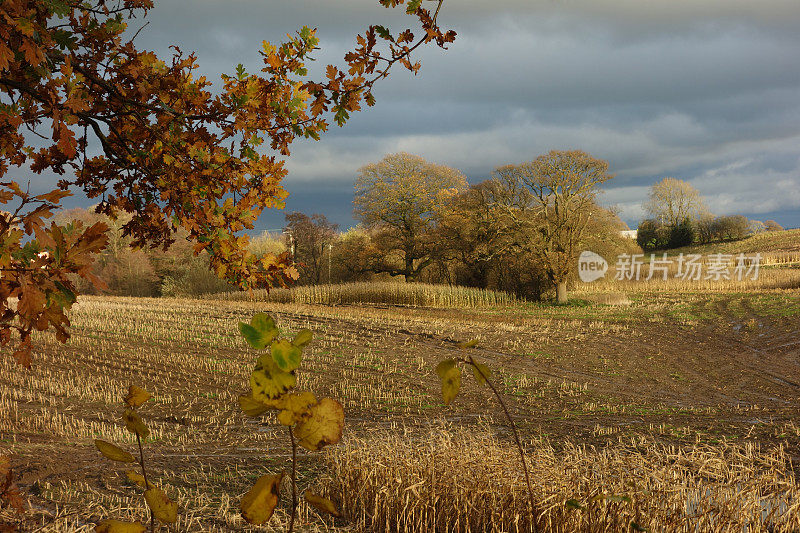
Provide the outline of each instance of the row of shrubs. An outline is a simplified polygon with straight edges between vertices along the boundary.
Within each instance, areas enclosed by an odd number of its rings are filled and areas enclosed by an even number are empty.
[[[669,249],[687,246],[697,243],[704,244],[714,242],[738,240],[754,234],[769,231],[779,231],[784,229],[774,221],[762,222],[748,219],[741,215],[721,216],[705,215],[695,219],[687,218],[676,224],[665,224],[653,219],[645,219],[640,223],[637,233],[637,242],[643,250]]]
[[[153,249],[130,249],[130,239],[124,236],[123,225],[127,220],[122,216],[113,221],[84,208],[62,213],[61,222],[77,219],[89,224],[101,219],[109,225],[109,246],[100,256],[94,267],[94,273],[108,285],[108,293],[120,296],[155,297],[160,296],[193,297],[209,294],[236,291],[234,287],[219,279],[210,270],[207,255],[194,256],[192,245],[179,235],[169,250]],[[334,232],[318,245],[318,254],[311,255],[296,234],[291,241],[285,235],[265,233],[250,240],[251,251],[258,255],[291,252],[302,273],[298,285],[398,282],[404,278],[372,271],[371,264],[381,253],[377,237],[367,229],[356,227],[343,232]],[[540,299],[553,290],[553,285],[542,266],[530,252],[516,249],[487,258],[473,257],[467,259],[451,250],[437,255],[415,280],[420,283],[469,287],[510,294],[527,299]],[[633,241],[619,236],[615,227],[603,235],[586,244],[598,253],[611,256],[621,253],[632,253],[636,247]],[[80,293],[91,294],[98,292],[94,287],[78,279]]]

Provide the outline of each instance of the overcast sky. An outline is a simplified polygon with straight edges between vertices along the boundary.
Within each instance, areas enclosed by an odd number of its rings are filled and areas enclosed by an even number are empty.
[[[286,211],[320,212],[345,228],[352,225],[352,186],[358,168],[391,152],[405,151],[461,169],[473,183],[486,179],[497,165],[526,162],[552,149],[582,149],[609,162],[615,178],[608,183],[601,202],[619,207],[625,221],[635,226],[643,215],[641,205],[651,184],[667,175],[685,179],[699,189],[715,214],[742,214],[761,220],[772,218],[786,226],[800,226],[800,0],[446,0],[439,21],[459,34],[447,52],[432,46],[418,55],[423,67],[417,77],[399,68],[376,89],[377,105],[358,114],[342,129],[335,127],[319,142],[297,142],[288,161],[290,174],[284,184],[291,194]],[[167,55],[170,43],[197,53],[202,72],[214,80],[241,62],[255,72],[261,63],[257,52],[263,39],[275,42],[304,25],[318,28],[321,46],[316,67],[337,61],[352,47],[354,35],[372,22],[403,30],[413,20],[379,6],[376,0],[158,0],[136,45]],[[283,211],[267,213],[258,224],[263,229],[283,226]]]

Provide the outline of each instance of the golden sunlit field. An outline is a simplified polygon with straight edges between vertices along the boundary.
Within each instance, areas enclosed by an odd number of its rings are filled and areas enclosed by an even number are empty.
[[[800,70],[800,0],[496,1],[398,0],[243,2],[0,0],[0,533],[800,533]]]
[[[299,386],[342,401],[347,416],[344,439],[321,454],[300,455],[300,490],[313,487],[332,498],[344,512],[344,518],[323,517],[302,502],[299,530],[383,531],[530,531],[524,478],[505,418],[491,393],[465,374],[462,392],[448,408],[443,406],[435,364],[458,354],[457,342],[479,339],[472,354],[490,367],[521,431],[531,471],[541,527],[555,531],[620,531],[636,527],[663,530],[798,530],[800,519],[794,470],[799,442],[800,293],[776,290],[676,292],[646,284],[622,296],[581,288],[569,306],[519,302],[458,308],[381,305],[316,305],[215,299],[193,300],[83,297],[71,312],[73,338],[66,346],[40,336],[33,370],[25,371],[7,357],[0,360],[0,453],[9,453],[33,507],[25,519],[25,531],[90,531],[101,517],[145,520],[147,511],[138,489],[125,481],[124,468],[101,457],[91,442],[98,437],[133,449],[135,442],[120,421],[121,399],[130,383],[143,386],[155,395],[140,411],[152,430],[144,449],[152,476],[180,506],[179,518],[172,531],[253,530],[239,517],[239,499],[259,475],[289,469],[291,451],[282,427],[269,417],[262,422],[243,416],[235,399],[245,391],[256,355],[238,334],[237,324],[261,310],[271,313],[285,335],[309,327],[315,334],[299,371]],[[287,519],[285,500],[263,531],[284,530]]]

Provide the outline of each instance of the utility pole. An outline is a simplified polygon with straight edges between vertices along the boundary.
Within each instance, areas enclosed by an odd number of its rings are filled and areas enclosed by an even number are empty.
[[[295,246],[292,232],[284,229],[283,233],[287,235],[288,235],[290,243],[290,257],[292,261],[294,261],[295,251]]]
[[[328,242],[328,252],[329,257],[328,266],[328,284],[331,284],[331,268],[332,248],[332,243]]]

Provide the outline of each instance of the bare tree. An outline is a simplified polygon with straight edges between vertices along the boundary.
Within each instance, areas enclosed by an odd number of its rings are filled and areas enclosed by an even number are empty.
[[[293,212],[285,215],[286,224],[285,233],[291,238],[294,250],[292,259],[300,265],[300,283],[313,284],[320,284],[325,278],[323,273],[327,271],[325,259],[330,257],[329,245],[333,242],[336,236],[337,224],[330,223],[324,215],[316,214],[309,216],[300,212]]]
[[[507,210],[521,228],[527,228],[527,247],[544,267],[550,280],[555,284],[558,303],[564,303],[567,299],[566,282],[575,268],[580,245],[585,241],[592,216],[598,216],[598,207],[595,201],[599,185],[614,177],[608,173],[608,163],[579,150],[559,151],[555,150],[530,162],[519,165],[510,165],[496,169],[497,178],[508,184],[512,191],[518,190],[521,184],[527,189],[527,194],[521,195],[515,191],[510,194],[528,200],[530,205],[514,206],[512,202]]]
[[[374,242],[384,253],[382,260],[372,266],[375,272],[386,272],[393,276],[403,275],[407,281],[413,281],[433,260],[437,246],[432,234],[447,200],[467,188],[466,179],[460,171],[447,166],[430,163],[418,156],[404,153],[386,155],[380,162],[361,167],[355,187],[354,211],[357,218],[369,229],[375,231]]]
[[[655,184],[651,188],[648,201],[644,206],[646,211],[655,219],[663,225],[674,226],[682,222],[686,219],[697,220],[701,214],[707,211],[699,191],[689,183],[675,178],[668,177]]]

